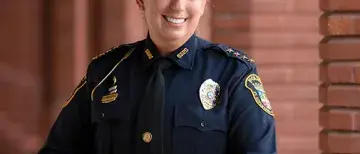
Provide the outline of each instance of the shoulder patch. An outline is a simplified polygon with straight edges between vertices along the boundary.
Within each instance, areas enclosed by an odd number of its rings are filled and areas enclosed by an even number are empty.
[[[253,98],[258,106],[269,115],[274,116],[274,113],[271,106],[270,102],[267,97],[266,94],[266,93],[260,78],[258,75],[254,74],[249,74],[245,81],[245,87],[251,91]]]
[[[64,107],[66,107],[72,100],[77,93],[86,83],[86,76],[83,77],[83,78],[75,89],[70,96],[63,106]]]
[[[115,46],[107,50],[107,51],[100,54],[92,58],[92,60],[95,60],[105,55],[110,52],[114,51],[122,45],[118,45],[116,46]]]

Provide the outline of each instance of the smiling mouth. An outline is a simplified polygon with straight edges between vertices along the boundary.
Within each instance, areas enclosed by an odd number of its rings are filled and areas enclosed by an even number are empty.
[[[184,23],[187,19],[188,18],[176,18],[168,16],[163,15],[163,18],[167,21],[174,24],[180,24]]]

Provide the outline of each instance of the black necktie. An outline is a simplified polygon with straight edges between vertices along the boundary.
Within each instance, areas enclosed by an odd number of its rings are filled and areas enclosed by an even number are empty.
[[[148,83],[146,87],[145,94],[140,103],[138,113],[137,126],[137,130],[138,135],[141,135],[137,142],[138,154],[164,154],[163,139],[163,111],[165,100],[165,80],[163,74],[163,70],[164,70],[170,67],[171,63],[170,61],[164,58],[156,59],[151,68],[151,74]],[[143,135],[148,135],[144,137],[147,138],[151,138],[149,143],[146,142]]]

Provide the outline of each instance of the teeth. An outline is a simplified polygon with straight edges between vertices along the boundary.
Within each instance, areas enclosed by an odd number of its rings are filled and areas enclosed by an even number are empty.
[[[166,18],[166,20],[172,23],[176,24],[180,24],[184,22],[186,20],[184,18],[180,19],[174,18],[168,16],[164,17]]]

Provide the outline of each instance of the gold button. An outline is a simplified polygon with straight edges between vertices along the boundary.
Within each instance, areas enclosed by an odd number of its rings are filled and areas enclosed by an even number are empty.
[[[144,134],[143,132],[142,138],[145,143],[150,143],[152,139],[152,134],[149,132],[145,132]]]

